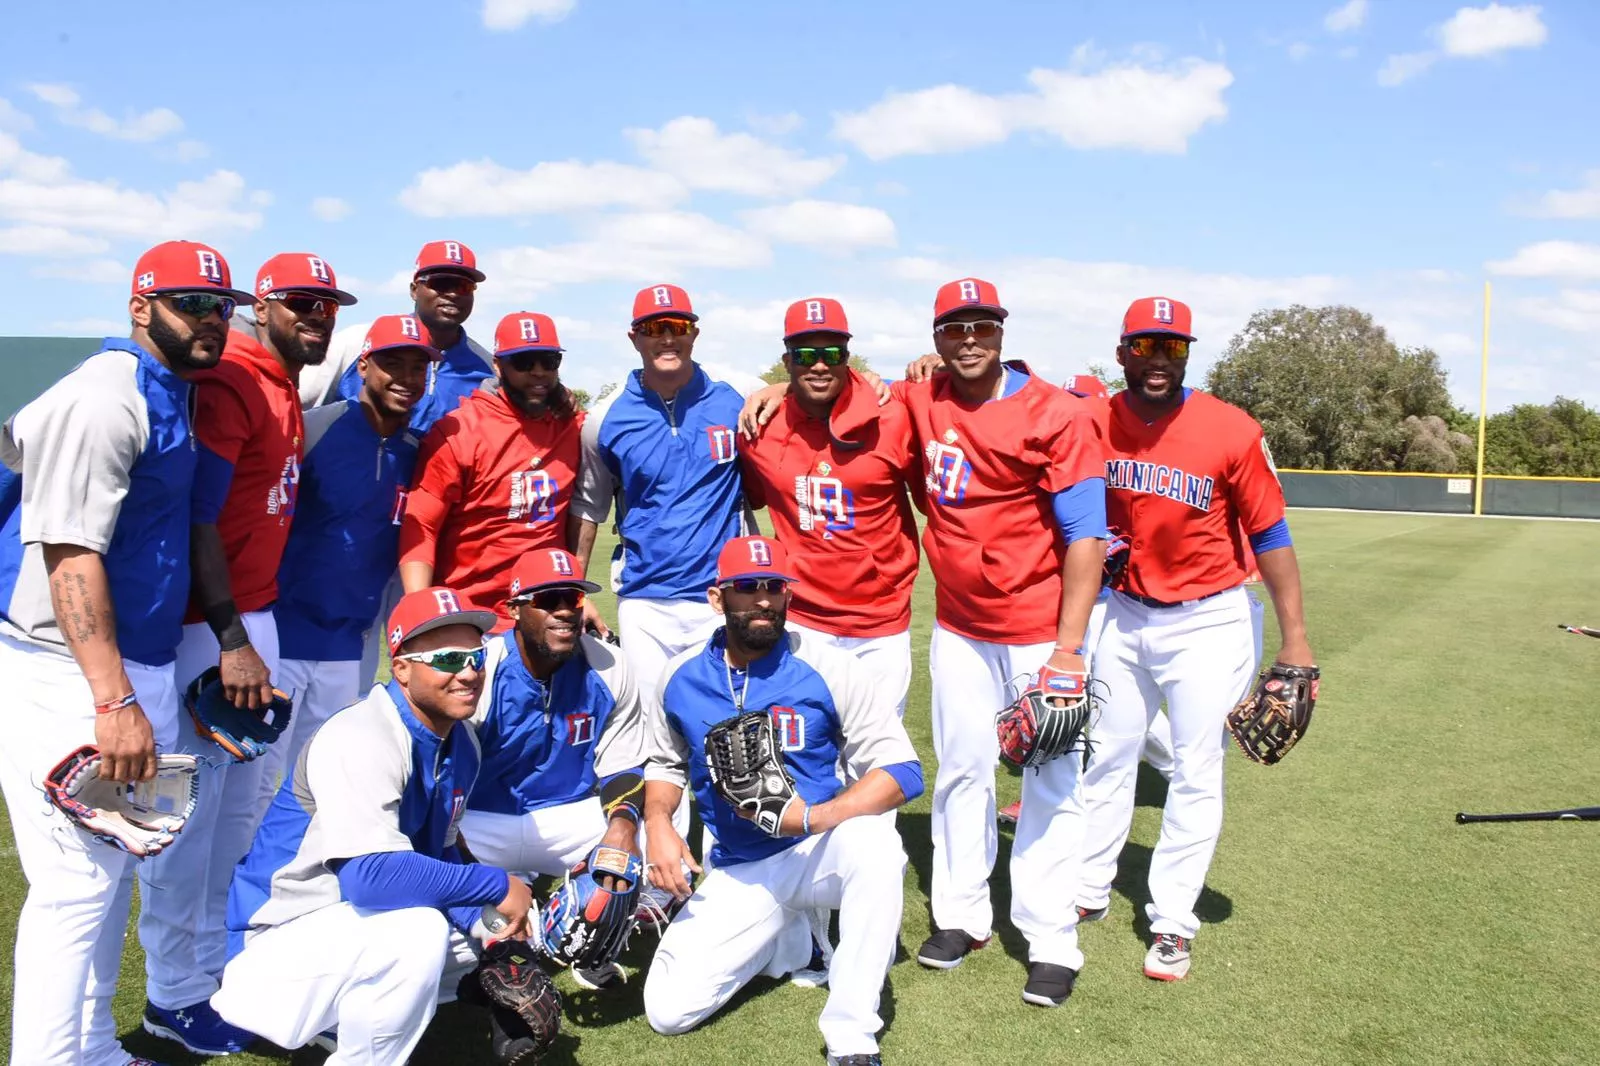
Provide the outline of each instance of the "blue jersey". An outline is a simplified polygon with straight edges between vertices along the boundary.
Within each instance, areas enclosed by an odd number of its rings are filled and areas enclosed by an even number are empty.
[[[479,351],[463,330],[456,345],[441,350],[441,360],[429,365],[425,392],[412,410],[409,427],[420,440],[442,416],[451,412],[485,380],[494,375]],[[338,396],[348,399],[359,397],[363,385],[359,372],[359,361],[353,361],[340,380]]]
[[[407,429],[384,439],[373,429],[359,401],[352,398],[314,409],[305,415],[305,453],[301,467],[295,516],[278,576],[278,598],[275,610],[282,658],[318,661],[354,661],[362,658],[365,634],[377,619],[382,593],[397,567],[400,524],[418,453],[419,439]]]
[[[113,608],[118,648],[126,659],[157,667],[174,661],[189,591],[190,502],[197,452],[191,428],[191,386],[141,347],[126,339],[106,338],[101,349],[9,419],[0,438],[0,616],[13,636],[66,654],[67,647],[56,622],[43,563],[43,544],[67,544],[91,549],[103,557]]]
[[[711,856],[715,866],[726,866],[766,858],[796,844],[802,837],[771,838],[735,811],[712,787],[704,756],[704,740],[711,726],[750,709],[770,712],[776,738],[801,798],[809,805],[828,801],[846,785],[840,763],[853,781],[875,768],[895,776],[908,800],[921,791],[920,764],[897,712],[896,703],[854,659],[809,633],[793,632],[745,671],[731,668],[726,661],[725,629],[719,628],[711,640],[676,657],[668,667],[654,734],[648,776],[691,786],[700,812],[717,841]]]
[[[625,770],[640,770],[644,761],[644,738],[638,693],[625,660],[615,648],[586,635],[580,637],[580,652],[556,668],[548,684],[529,673],[513,630],[490,641],[483,696],[474,719],[483,758],[482,768],[468,804],[470,810],[512,815],[577,801],[595,794],[598,781]]]
[[[408,851],[433,859],[448,860],[457,840],[459,823],[479,768],[479,749],[470,727],[458,724],[442,739],[419,723],[399,686],[394,681],[374,687],[364,699],[335,714],[314,734],[272,802],[249,851],[235,870],[227,906],[230,958],[241,950],[248,935],[340,902],[343,897],[335,867],[342,861],[376,853]]]
[[[605,521],[616,495],[623,556],[620,595],[665,599],[702,600],[714,579],[717,553],[726,541],[747,532],[737,456],[737,420],[743,401],[731,386],[711,380],[699,367],[669,405],[642,384],[642,371],[635,371],[587,416],[582,433],[583,453],[578,487],[571,506],[574,514],[597,525]]]

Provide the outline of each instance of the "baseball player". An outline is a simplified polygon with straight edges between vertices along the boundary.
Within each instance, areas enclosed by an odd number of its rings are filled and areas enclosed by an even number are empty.
[[[920,475],[920,460],[913,446],[909,416],[898,400],[881,406],[873,389],[848,367],[850,330],[843,306],[835,299],[815,298],[794,302],[786,312],[783,361],[790,374],[787,397],[756,440],[743,444],[740,455],[746,493],[752,506],[768,508],[776,537],[784,544],[797,575],[788,621],[789,631],[804,631],[858,658],[893,697],[902,715],[911,674],[910,633],[911,593],[919,562],[908,486]]]
[[[477,391],[437,422],[423,441],[400,535],[400,576],[407,591],[440,583],[459,589],[470,602],[497,610],[502,630],[513,624],[504,596],[510,568],[525,552],[538,547],[567,548],[567,514],[579,465],[582,413],[559,377],[562,352],[554,323],[547,315],[517,311],[504,317],[496,330],[494,368],[498,387]]]
[[[381,597],[397,566],[400,525],[420,443],[407,426],[412,408],[423,394],[429,366],[439,353],[427,343],[421,322],[413,316],[392,315],[379,317],[368,330],[356,365],[364,383],[361,396],[305,412],[305,446],[293,523],[278,576],[279,596],[274,610],[281,658],[275,681],[295,704],[288,735],[276,742],[284,748],[283,765],[288,768],[316,728],[333,713],[361,698],[359,666],[368,632],[379,611]]]
[[[78,832],[40,795],[40,786],[58,760],[80,745],[97,744],[110,777],[130,783],[153,777],[157,748],[172,751],[179,731],[179,698],[173,672],[189,578],[190,496],[196,462],[190,418],[191,380],[221,359],[233,308],[250,294],[233,289],[225,259],[205,244],[172,240],[145,251],[132,274],[129,339],[107,338],[99,350],[10,418],[0,436],[0,664],[8,689],[8,732],[0,751],[0,780],[28,887],[16,930],[10,1053],[12,1066],[129,1066],[112,1013],[129,913],[134,863],[132,856]]]
[[[1117,357],[1129,384],[1106,408],[1108,511],[1112,524],[1128,534],[1132,547],[1127,568],[1114,587],[1096,654],[1096,676],[1107,688],[1083,789],[1088,819],[1079,906],[1091,912],[1107,906],[1117,861],[1131,824],[1137,757],[1152,716],[1165,698],[1175,760],[1160,836],[1150,862],[1148,915],[1154,940],[1144,960],[1144,974],[1160,980],[1181,980],[1190,970],[1190,948],[1200,922],[1194,911],[1222,824],[1225,716],[1253,685],[1260,651],[1244,581],[1242,529],[1246,530],[1284,635],[1276,660],[1289,666],[1314,664],[1306,633],[1298,568],[1285,515],[1283,495],[1259,424],[1243,411],[1183,384],[1192,337],[1190,308],[1176,300],[1156,297],[1135,300],[1126,311]]]
[[[484,909],[491,906],[511,924],[502,937],[526,937],[531,898],[527,884],[501,869],[474,861],[457,837],[465,803],[479,769],[479,751],[471,729],[461,725],[476,709],[483,683],[483,636],[496,619],[492,612],[470,609],[452,589],[429,588],[406,595],[385,627],[393,658],[393,678],[329,720],[311,739],[285,781],[233,881],[228,904],[228,961],[212,1005],[227,1020],[292,1050],[336,1029],[337,1046],[328,1063],[379,1066],[405,1062],[424,1032],[441,997],[473,964]]]
[[[638,831],[643,803],[644,734],[638,694],[626,662],[614,647],[581,631],[585,597],[601,587],[585,579],[582,565],[560,547],[528,551],[511,570],[507,600],[515,628],[489,642],[483,695],[474,721],[484,761],[468,803],[462,829],[480,860],[521,873],[560,876],[600,843],[639,855]],[[603,971],[573,970],[581,985],[601,988],[621,976],[614,962]]]
[[[933,341],[947,372],[917,383],[897,382],[894,393],[907,405],[924,458],[928,522],[922,543],[936,581],[936,620],[929,655],[935,752],[939,761],[932,810],[934,856],[931,900],[935,930],[917,951],[918,961],[931,968],[953,968],[991,936],[992,912],[987,881],[996,857],[995,778],[999,755],[993,716],[1033,674],[1041,686],[1060,674],[1079,684],[1085,676],[1086,632],[1104,566],[1105,506],[1104,459],[1091,412],[1083,403],[1033,375],[1023,363],[1001,361],[1005,311],[992,283],[966,277],[941,286],[935,301]],[[1037,1006],[1057,1006],[1069,996],[1084,957],[1078,947],[1075,908],[1058,886],[1075,883],[1082,828],[1077,759],[1061,757],[1024,775],[1022,808],[1012,852],[1013,922],[1029,939],[1029,975],[1022,997]]]
[[[880,991],[894,957],[903,902],[904,853],[892,820],[879,817],[923,792],[921,767],[889,695],[853,659],[808,634],[784,629],[793,576],[780,541],[742,536],[722,547],[707,599],[726,622],[708,641],[677,656],[669,666],[660,706],[649,709],[655,741],[647,769],[645,809],[650,875],[655,885],[689,901],[664,934],[645,982],[644,1001],[649,1024],[664,1035],[687,1032],[706,1020],[757,974],[780,976],[805,968],[813,953],[811,915],[818,908],[840,909],[840,936],[830,972],[830,994],[819,1021],[830,1063],[867,1066],[881,1062],[877,1042]],[[713,725],[749,710],[767,712],[796,795],[767,832],[738,811],[713,786],[703,748]],[[699,870],[670,820],[688,786],[718,841],[711,855],[715,867],[690,894],[684,868]]]
[[[210,666],[220,666],[222,684],[237,706],[254,708],[269,705],[279,656],[277,626],[271,610],[277,596],[277,577],[294,510],[305,429],[295,380],[300,368],[323,361],[339,308],[356,300],[338,287],[333,269],[321,256],[286,252],[265,262],[257,274],[254,335],[231,330],[221,363],[198,383],[194,421],[199,448],[194,486],[190,605],[175,671],[180,691]],[[215,762],[201,773],[201,806],[160,862],[140,865],[144,893],[138,929],[146,952],[147,987],[146,1030],[204,1054],[237,1050],[232,1040],[211,1041],[193,1019],[204,1017],[224,961],[224,913],[231,870],[247,849],[283,767],[281,745],[249,763],[230,763],[215,746],[188,729],[179,731],[178,748]]]

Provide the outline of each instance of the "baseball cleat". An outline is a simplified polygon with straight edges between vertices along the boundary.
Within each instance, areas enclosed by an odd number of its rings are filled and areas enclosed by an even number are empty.
[[[1016,825],[1020,817],[1021,805],[1020,800],[1003,808],[997,812],[997,822],[1001,824]]]
[[[854,1054],[842,1056],[835,1056],[829,1052],[826,1059],[828,1066],[882,1066],[882,1058],[880,1053],[862,1054]]]
[[[989,938],[975,940],[962,930],[937,930],[918,948],[917,961],[923,966],[936,969],[952,969],[959,965],[967,954],[986,945]]]
[[[626,982],[626,973],[617,962],[611,962],[601,966],[590,968],[572,967],[573,978],[580,987],[592,990],[604,990],[619,986]]]
[[[1042,962],[1031,962],[1028,967],[1029,975],[1022,992],[1023,1002],[1042,1007],[1059,1007],[1071,995],[1079,971],[1061,965]]]
[[[812,941],[812,956],[806,967],[792,972],[789,976],[790,983],[798,987],[809,988],[820,988],[828,985],[828,975],[829,957],[814,935]]]
[[[1100,921],[1106,918],[1109,910],[1109,904],[1096,908],[1087,908],[1081,905],[1076,905],[1077,919],[1079,923],[1094,922]]]
[[[337,1029],[328,1029],[311,1038],[309,1045],[332,1053],[337,1051],[338,1038]]]
[[[124,1066],[165,1066],[163,1064],[147,1058],[137,1057],[129,1060]]]
[[[1156,934],[1154,942],[1147,953],[1144,963],[1144,974],[1153,979],[1167,981],[1181,980],[1188,974],[1190,967],[1190,939],[1174,934]]]
[[[170,1010],[147,1003],[142,1022],[144,1030],[153,1035],[176,1042],[194,1054],[209,1056],[227,1055],[244,1051],[256,1038],[254,1034],[228,1023],[204,1000],[186,1007]]]

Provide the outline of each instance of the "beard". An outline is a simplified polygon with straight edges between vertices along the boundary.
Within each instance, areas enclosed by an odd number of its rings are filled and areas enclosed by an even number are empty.
[[[571,645],[561,650],[555,650],[545,640],[535,637],[532,625],[518,624],[518,636],[523,647],[529,657],[541,659],[558,666],[566,662],[576,656],[580,648],[579,638],[582,632],[581,618],[576,624],[578,628]]]
[[[151,318],[147,331],[151,341],[174,371],[209,369],[218,363],[226,337],[225,329],[218,341],[216,356],[195,351],[196,341],[203,336],[216,336],[216,331],[206,327],[186,334],[180,332],[170,324],[164,314],[153,305]]]
[[[298,365],[320,365],[325,361],[331,337],[331,329],[328,338],[318,342],[308,342],[297,334],[292,324],[285,329],[269,320],[267,327],[268,338],[275,349],[291,363]]]
[[[726,623],[730,637],[743,651],[764,653],[777,645],[784,635],[784,625],[786,618],[786,608],[770,609],[757,608],[749,611],[726,613]],[[759,621],[766,621],[774,624],[757,628],[752,624]]]

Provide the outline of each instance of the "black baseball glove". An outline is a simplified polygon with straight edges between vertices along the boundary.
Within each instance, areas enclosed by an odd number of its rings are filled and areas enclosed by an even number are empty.
[[[741,816],[749,819],[770,836],[780,836],[783,816],[789,806],[799,800],[795,783],[784,763],[774,735],[770,713],[766,711],[753,711],[713,724],[705,737],[704,750],[713,787]]]
[[[1252,692],[1236,705],[1227,718],[1228,729],[1245,755],[1254,762],[1269,765],[1279,762],[1308,730],[1314,706],[1319,693],[1320,672],[1317,666],[1293,666],[1275,662],[1263,672]]]
[[[485,950],[474,975],[489,1003],[491,1018],[491,1048],[499,1066],[534,1066],[552,1045],[560,1031],[562,1008],[561,997],[548,976],[538,965],[534,951],[527,942],[512,940],[494,942]]]

